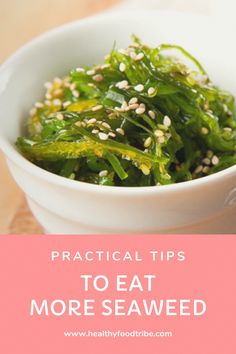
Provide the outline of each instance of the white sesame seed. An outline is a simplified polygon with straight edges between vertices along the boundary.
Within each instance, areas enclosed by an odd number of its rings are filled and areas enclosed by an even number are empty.
[[[115,112],[112,112],[108,115],[109,119],[116,119],[117,115]]]
[[[81,122],[81,126],[84,127],[86,127],[86,123],[85,122]]]
[[[151,109],[150,111],[149,109],[148,114],[149,115],[151,119],[155,119],[156,116],[155,111],[154,113]]]
[[[89,70],[85,73],[88,73],[86,74],[90,76],[95,75],[96,71],[95,73],[95,70]]]
[[[44,104],[43,106],[43,103],[39,102],[36,102],[35,105],[36,108],[43,108]]]
[[[123,101],[122,106],[121,104],[121,109],[124,110],[128,107],[128,105],[126,101]]]
[[[128,54],[126,53],[128,52],[124,49],[122,48],[118,50],[118,52],[124,55]]]
[[[76,70],[76,72],[82,73],[85,72],[85,69],[81,67],[77,67]]]
[[[96,88],[96,85],[93,83],[88,83],[88,86],[94,88]]]
[[[52,95],[50,93],[46,93],[45,98],[46,96],[47,101],[48,100],[52,99]]]
[[[135,86],[134,89],[138,92],[142,92],[144,90],[144,86],[141,84],[139,84]]]
[[[204,135],[206,135],[210,132],[209,131],[206,127],[202,127],[201,129],[201,133]]]
[[[163,123],[165,127],[170,127],[171,125],[171,120],[168,116],[164,116]]]
[[[131,59],[136,60],[136,53],[134,51],[130,51],[130,53],[129,54]]]
[[[151,145],[152,141],[152,139],[153,138],[149,137],[144,141],[144,147],[147,148]]]
[[[69,82],[65,82],[64,85],[64,87],[69,88],[70,87],[70,83]]]
[[[53,84],[50,82],[45,82],[44,87],[49,90],[51,90],[53,88]]]
[[[201,166],[200,164],[199,167],[198,165],[194,171],[195,174],[198,174],[202,172],[203,168],[202,164]]]
[[[117,134],[118,132],[119,134],[124,136],[125,134],[124,130],[121,128],[117,128],[116,130]]]
[[[96,118],[92,118],[88,120],[87,123],[88,124],[92,124],[96,123],[97,119]]]
[[[57,89],[53,92],[53,96],[56,97],[61,96],[63,94],[63,90],[61,89]]]
[[[207,174],[209,170],[209,166],[204,166],[202,170],[202,172],[206,174],[206,172]]]
[[[120,88],[118,89],[123,89],[127,87],[128,85],[128,81],[126,80],[122,80],[124,81],[121,81],[117,83],[116,82],[116,87]]]
[[[69,87],[71,91],[75,90],[76,89],[76,85],[77,84],[73,83],[72,84],[71,83]]]
[[[45,105],[50,106],[51,105],[51,101],[47,100],[44,101]]]
[[[136,114],[140,115],[144,113],[145,111],[145,107],[140,107],[140,106],[135,110]]]
[[[215,165],[213,166],[218,165],[219,161],[219,159],[215,154],[212,158],[211,163],[212,161],[212,165]]]
[[[62,83],[62,79],[58,77],[55,77],[53,81],[54,81],[54,83],[61,85]]]
[[[161,137],[165,136],[164,135],[163,131],[159,130],[155,130],[154,133],[154,134],[157,138]]]
[[[155,88],[153,87],[149,87],[148,91],[148,95],[151,96],[155,93]]]
[[[70,104],[71,106],[71,101],[65,101],[63,104],[64,109],[65,108],[69,106]]]
[[[112,65],[110,64],[103,64],[101,67],[102,70],[110,67]]]
[[[108,135],[114,138],[115,136],[116,138],[116,134],[112,132],[109,132]]]
[[[99,133],[99,130],[98,129],[94,129],[93,128],[92,133],[95,134]]]
[[[123,72],[126,70],[126,65],[122,62],[121,64],[120,62],[119,69],[122,73]]]
[[[127,111],[131,110],[135,110],[140,106],[138,105],[140,104],[137,103],[129,105],[126,109]]]
[[[92,79],[97,82],[100,82],[104,79],[103,75],[99,74],[97,74],[93,76]]]
[[[73,90],[72,93],[73,96],[77,98],[81,95],[80,94],[79,91],[75,90]]]
[[[108,139],[108,135],[102,132],[99,132],[98,135],[100,140],[107,140]]]
[[[130,46],[135,48],[139,48],[139,44],[135,42],[133,42]]]
[[[99,176],[102,177],[106,177],[108,175],[108,171],[107,170],[103,170],[99,172]]]
[[[92,111],[97,111],[103,108],[103,106],[101,105],[96,105],[98,106],[94,106],[92,109]]]
[[[165,142],[165,140],[164,136],[161,136],[160,138],[159,136],[157,140],[159,144],[161,144]]]
[[[144,53],[139,53],[138,55],[137,53],[135,60],[138,61],[143,59],[144,57]]]
[[[34,116],[35,115],[37,111],[36,108],[32,108],[29,113],[30,113],[30,116]]]
[[[56,106],[61,106],[62,103],[60,99],[54,99],[53,101],[53,105]]]
[[[129,105],[136,104],[138,102],[138,98],[136,97],[132,97],[129,101],[128,103]]]
[[[232,132],[232,128],[228,127],[226,127],[222,129],[226,132]]]
[[[202,161],[202,163],[206,165],[210,165],[211,164],[211,160],[207,157],[208,158],[204,158]]]
[[[56,116],[59,121],[60,119],[60,121],[64,119],[64,117],[62,113],[57,113],[57,115]]]
[[[81,127],[82,126],[82,122],[81,121],[77,121],[75,124],[76,126]]]
[[[104,122],[103,121],[102,126],[108,129],[111,129],[111,127],[108,123]]]

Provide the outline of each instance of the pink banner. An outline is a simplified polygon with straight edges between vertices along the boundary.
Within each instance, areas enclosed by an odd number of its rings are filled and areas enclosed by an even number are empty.
[[[104,354],[113,353],[210,354],[234,354],[236,350],[235,322],[236,310],[235,301],[236,297],[235,266],[236,235],[209,236],[209,235],[181,236],[152,235],[134,236],[116,235],[116,236],[1,236],[0,241],[0,282],[1,286],[0,301],[1,310],[0,325],[0,353],[7,354]]]

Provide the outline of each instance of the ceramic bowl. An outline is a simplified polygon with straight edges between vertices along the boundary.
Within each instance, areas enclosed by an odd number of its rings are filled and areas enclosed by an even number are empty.
[[[23,133],[28,112],[33,103],[42,97],[44,82],[67,73],[72,68],[89,64],[100,63],[116,41],[117,48],[129,45],[131,33],[135,33],[144,41],[154,46],[164,42],[182,45],[202,62],[214,82],[236,94],[236,82],[234,78],[235,68],[235,48],[230,42],[226,32],[213,21],[206,17],[154,11],[131,11],[133,12],[109,13],[71,23],[55,29],[35,39],[18,51],[0,68],[0,90],[1,128],[0,145],[6,157],[11,173],[25,194],[32,212],[48,233],[59,234],[130,233],[145,233],[178,232],[178,229],[187,225],[193,225],[218,215],[236,204],[236,165],[218,173],[192,181],[165,186],[143,187],[117,187],[99,186],[67,179],[48,172],[32,164],[19,154],[14,144],[18,136]],[[219,48],[219,37],[222,41]]]

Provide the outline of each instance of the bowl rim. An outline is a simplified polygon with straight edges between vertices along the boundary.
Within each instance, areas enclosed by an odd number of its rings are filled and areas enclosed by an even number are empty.
[[[217,182],[227,176],[232,174],[236,174],[236,165],[230,167],[210,175],[193,180],[166,185],[156,186],[130,187],[108,186],[98,185],[69,179],[55,174],[45,170],[32,163],[21,155],[10,141],[0,132],[0,146],[6,158],[30,174],[53,184],[76,190],[83,190],[106,194],[114,194],[119,195],[120,193],[133,195],[149,195],[155,193],[159,194],[168,192],[178,192],[181,190],[187,190],[191,188],[202,186],[212,182]],[[154,10],[147,10],[134,9],[130,10],[120,10],[116,13],[109,10],[104,13],[97,14],[74,21],[58,26],[35,37],[17,50],[0,66],[0,79],[1,81],[1,76],[12,64],[23,56],[25,52],[38,45],[46,39],[48,40],[61,32],[68,31],[72,28],[76,27],[85,26],[97,21],[102,21],[112,17],[115,18],[123,18],[126,16],[134,15],[134,12],[143,16],[143,14],[154,17],[155,16],[170,16],[181,17],[184,19],[191,17],[197,20],[201,19],[209,21],[209,17],[204,15],[184,13],[176,12],[178,11]]]

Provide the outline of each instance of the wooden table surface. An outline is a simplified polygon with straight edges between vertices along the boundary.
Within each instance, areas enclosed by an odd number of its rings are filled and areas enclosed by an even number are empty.
[[[0,41],[1,45],[0,58],[0,63],[4,61],[9,55],[26,42],[43,32],[58,25],[87,16],[106,9],[119,2],[119,0],[43,0],[36,1],[27,0],[10,0],[6,1],[0,1]],[[0,151],[0,234],[20,234],[41,233],[42,229],[35,220],[28,208],[22,193],[10,175],[7,168],[6,163]]]

